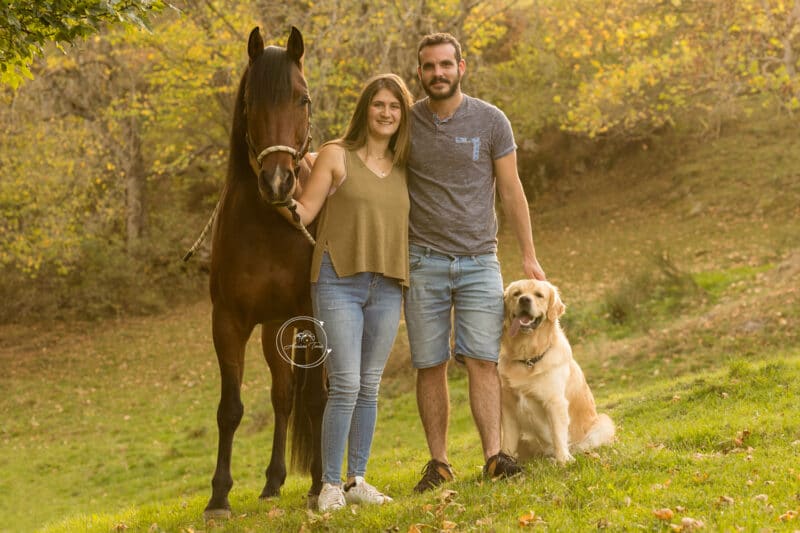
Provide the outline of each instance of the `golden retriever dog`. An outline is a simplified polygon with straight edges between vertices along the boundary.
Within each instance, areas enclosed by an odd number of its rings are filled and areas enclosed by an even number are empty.
[[[522,460],[535,456],[548,456],[563,464],[574,460],[573,453],[583,452],[611,442],[615,433],[614,424],[608,416],[596,412],[595,401],[581,369],[573,358],[571,347],[559,323],[559,317],[566,311],[557,288],[549,282],[525,279],[510,283],[504,291],[505,314],[504,327],[498,369],[502,385],[502,450]]]

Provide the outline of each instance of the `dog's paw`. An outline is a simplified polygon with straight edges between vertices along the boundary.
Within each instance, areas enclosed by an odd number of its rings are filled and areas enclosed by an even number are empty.
[[[568,452],[565,453],[556,455],[555,459],[558,464],[563,466],[564,465],[568,463],[574,462],[575,460],[574,456],[572,455]]]

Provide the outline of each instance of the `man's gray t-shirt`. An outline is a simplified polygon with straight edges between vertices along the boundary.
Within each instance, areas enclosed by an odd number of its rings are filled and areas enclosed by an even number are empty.
[[[452,116],[442,121],[428,108],[427,97],[412,106],[412,135],[411,152],[407,167],[410,203],[409,226],[409,242],[441,252],[456,255],[476,255],[497,252],[497,221],[494,209],[495,191],[494,161],[514,151],[516,147],[510,123],[504,113],[496,107],[476,98],[463,94],[463,100]]]

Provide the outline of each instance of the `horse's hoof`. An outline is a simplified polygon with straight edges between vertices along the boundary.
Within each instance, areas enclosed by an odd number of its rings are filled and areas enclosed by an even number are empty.
[[[231,509],[206,509],[203,514],[204,520],[207,522],[211,520],[228,520],[231,516]]]
[[[264,500],[279,497],[280,495],[280,487],[273,489],[267,486],[265,486],[261,493],[259,497],[260,500]]]
[[[309,494],[307,494],[307,509],[310,510],[314,511],[318,510],[318,503],[319,495]]]

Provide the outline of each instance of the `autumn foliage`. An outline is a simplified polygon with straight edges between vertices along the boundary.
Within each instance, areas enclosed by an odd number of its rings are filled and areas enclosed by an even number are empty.
[[[32,78],[13,90],[6,74],[0,110],[0,265],[6,281],[0,292],[19,303],[0,317],[0,322],[48,312],[55,306],[87,309],[80,301],[94,294],[99,314],[147,308],[156,304],[166,288],[178,288],[197,267],[185,269],[176,262],[202,228],[216,202],[224,173],[233,92],[246,60],[245,36],[257,24],[269,43],[280,44],[290,24],[302,29],[307,43],[306,72],[312,95],[315,144],[341,133],[363,80],[378,72],[397,71],[416,91],[416,44],[429,31],[448,30],[462,40],[468,67],[464,91],[493,101],[511,117],[521,152],[542,152],[541,133],[556,131],[574,140],[622,145],[673,130],[712,138],[727,120],[744,117],[763,106],[769,113],[800,114],[800,0],[599,1],[575,0],[440,2],[323,0],[316,2],[212,2],[171,2],[168,9],[149,14],[150,32],[142,24],[101,26],[108,17],[77,25],[63,51],[46,48],[29,70]],[[85,272],[115,270],[115,275],[88,290]],[[150,2],[130,2],[129,19],[134,22]],[[154,291],[138,304],[143,279]],[[530,183],[535,169],[522,167],[522,178]],[[548,157],[568,157],[556,148]],[[43,32],[40,40],[60,38]],[[2,52],[21,55],[28,48]]]

